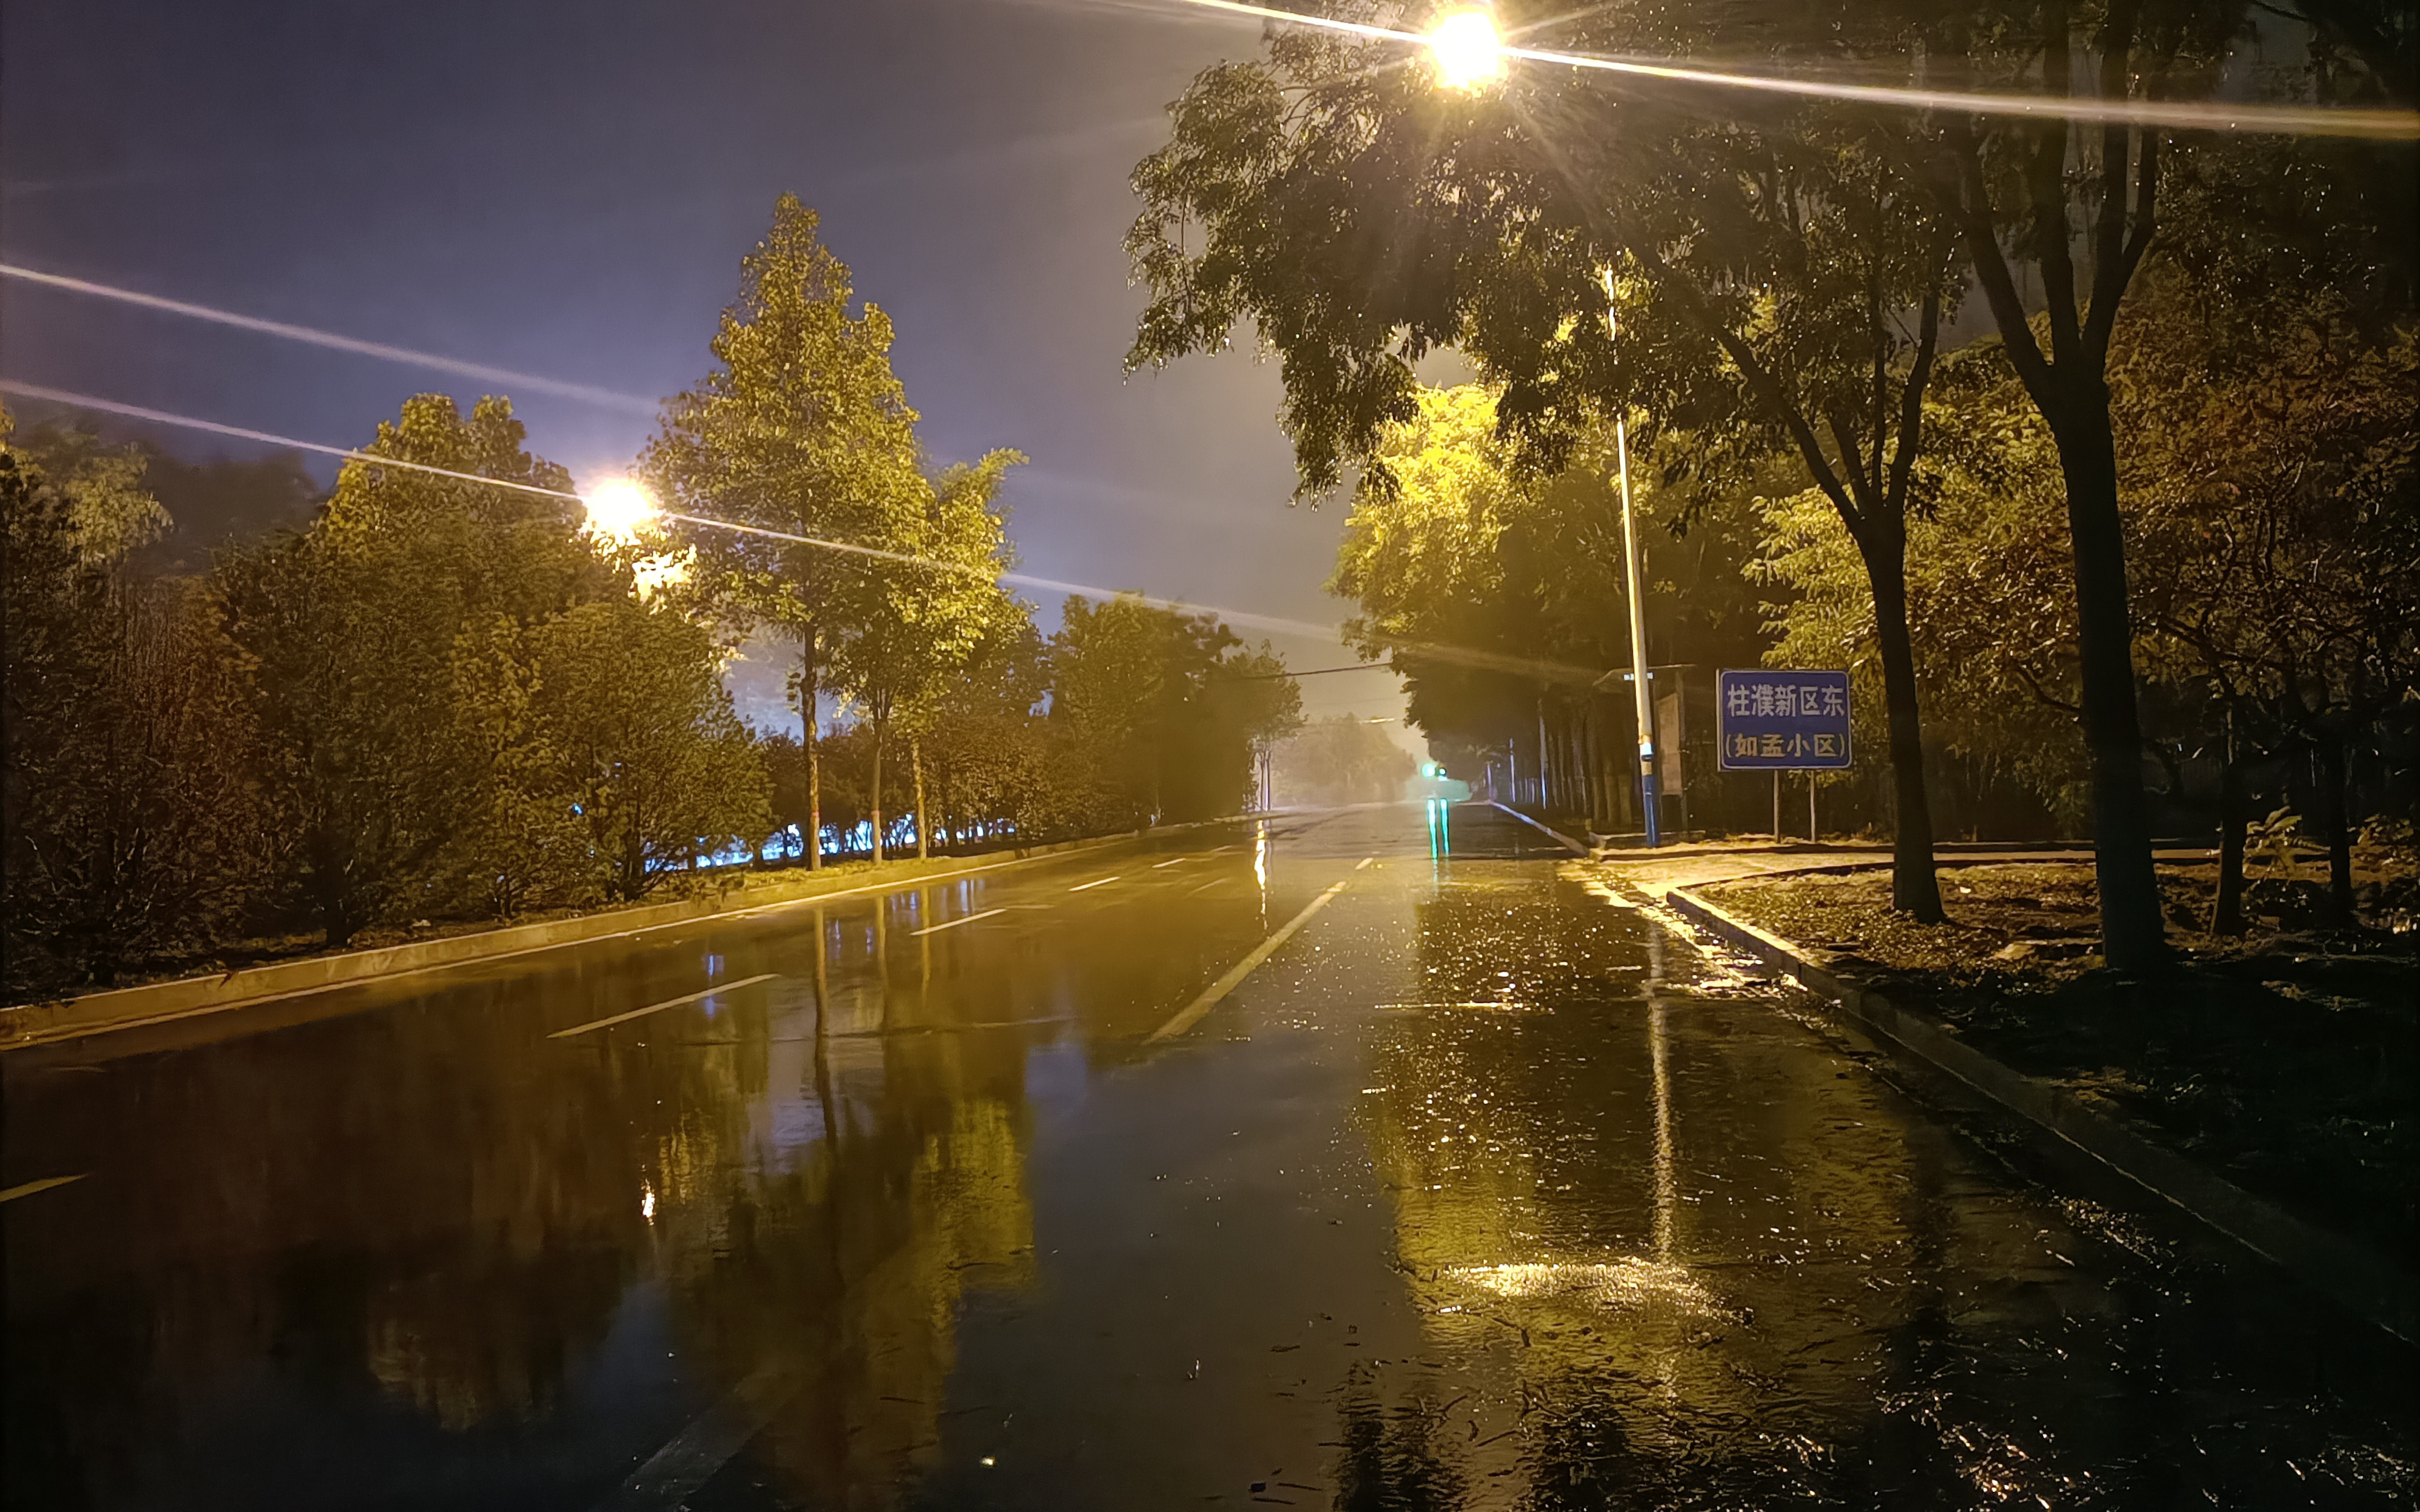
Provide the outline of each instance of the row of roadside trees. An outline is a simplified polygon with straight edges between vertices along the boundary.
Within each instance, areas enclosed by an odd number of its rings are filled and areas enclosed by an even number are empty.
[[[638,470],[681,519],[641,536],[598,535],[567,472],[532,452],[507,401],[414,397],[350,459],[304,523],[203,553],[184,546],[146,474],[194,470],[54,425],[0,439],[0,510],[6,519],[6,988],[20,996],[320,942],[340,947],[371,931],[638,899],[722,860],[783,850],[819,866],[825,855],[1032,841],[1234,812],[1250,792],[1254,750],[1298,723],[1298,699],[1280,662],[1215,622],[1125,597],[1069,600],[1054,635],[1000,584],[1010,557],[997,491],[1014,453],[938,468],[919,449],[878,308],[852,306],[847,271],[818,243],[814,215],[785,197],[714,344],[715,372],[672,402]],[[722,672],[747,637],[784,639],[796,652],[797,732],[751,730],[737,715]],[[287,484],[289,470],[229,462],[225,482]]]
[[[2123,970],[2164,959],[2141,687],[2147,669],[2200,702],[2311,740],[2397,700],[2412,683],[2408,559],[2384,538],[2412,509],[2409,448],[2415,169],[2409,141],[2189,131],[2162,116],[2166,100],[2255,95],[2306,106],[2410,107],[2414,35],[2407,20],[2357,2],[2290,14],[2226,0],[1978,0],[1914,8],[1851,6],[1499,8],[1498,23],[1559,49],[1810,76],[1921,78],[1930,89],[2080,98],[2075,115],[1888,105],[1522,65],[1479,89],[1445,90],[1389,44],[1312,28],[1272,29],[1264,60],[1207,69],[1172,109],[1172,140],[1136,170],[1145,207],[1128,244],[1152,295],[1129,361],[1141,365],[1222,347],[1248,317],[1280,361],[1305,494],[1323,494],[1357,470],[1357,519],[1336,586],[1363,599],[1370,641],[1437,697],[1535,709],[1556,673],[1524,688],[1423,656],[1388,585],[1416,580],[1400,521],[1424,514],[1403,463],[1444,415],[1415,375],[1429,351],[1452,346],[1479,368],[1500,472],[1533,498],[1578,461],[1600,468],[1614,416],[1628,416],[1668,524],[1739,538],[1738,514],[1759,498],[1798,501],[1751,549],[1791,607],[1832,589],[1829,627],[1801,613],[1781,654],[1865,664],[1885,709],[1899,906],[1936,919],[1924,670],[1956,667],[1986,714],[2024,700],[2056,715],[2088,780],[2106,957]],[[2350,560],[2325,542],[2372,542],[2349,598],[2378,609],[2327,657],[2214,643],[2246,573],[2281,595]],[[1499,622],[1565,618],[1575,599],[1618,623],[1603,560],[1539,560],[1586,544],[1537,513],[1498,538],[1529,554],[1464,567],[1471,582],[1500,568]],[[2040,546],[2024,573],[1995,574],[1978,536],[1967,554],[1993,592],[1915,602],[1943,561],[1961,496]],[[1413,470],[1476,498],[1451,465]],[[1432,733],[1483,739],[1489,719]],[[2129,555],[2168,552],[2149,578]]]

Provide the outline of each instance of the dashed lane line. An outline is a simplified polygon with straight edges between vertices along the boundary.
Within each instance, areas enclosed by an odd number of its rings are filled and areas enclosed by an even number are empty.
[[[992,908],[937,924],[907,932],[910,937],[924,935],[972,922],[1006,912],[1006,908]]]
[[[1069,893],[1080,892],[1121,880],[1121,876],[1113,875],[1068,888]]]
[[[667,1512],[681,1506],[757,1435],[797,1389],[769,1365],[742,1382],[664,1445],[597,1506],[597,1512]]]
[[[84,1180],[87,1172],[72,1175],[48,1178],[26,1182],[0,1190],[0,1204]]]
[[[778,974],[767,973],[746,979],[716,984],[701,991],[619,1014],[589,1022],[551,1033],[548,1038],[562,1039],[628,1021],[662,1011],[699,1001],[705,998],[773,979]]]
[[[1158,1042],[1188,1030],[1350,884],[1350,876],[1334,884],[1147,1038],[1146,1043]]]

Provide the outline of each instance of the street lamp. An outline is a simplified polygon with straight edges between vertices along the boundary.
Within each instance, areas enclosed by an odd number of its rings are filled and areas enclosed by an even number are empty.
[[[644,486],[628,477],[616,477],[597,484],[580,495],[587,515],[586,527],[591,535],[626,545],[636,543],[643,530],[656,521],[659,512],[655,501]]]
[[[1647,843],[1652,847],[1660,844],[1659,797],[1650,675],[1644,626],[1642,579],[1627,463],[1626,417],[1619,410],[1615,417],[1620,491],[1621,499],[1634,692],[1637,730],[1638,778]],[[1505,54],[1490,10],[1481,6],[1449,10],[1427,35],[1441,84],[1448,87],[1473,91],[1503,74]],[[1609,335],[1618,335],[1614,276],[1609,267],[1603,273]]]
[[[1439,72],[1440,82],[1448,87],[1472,91],[1501,76],[1504,70],[1503,54],[1491,11],[1479,6],[1447,11],[1427,35]]]

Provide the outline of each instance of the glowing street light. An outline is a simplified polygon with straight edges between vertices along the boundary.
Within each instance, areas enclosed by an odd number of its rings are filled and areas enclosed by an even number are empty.
[[[632,479],[621,477],[604,481],[580,495],[587,516],[587,530],[595,537],[624,544],[635,544],[644,531],[655,523],[660,515],[655,501],[643,485]]]
[[[1622,510],[1633,688],[1637,725],[1637,774],[1647,844],[1656,846],[1661,839],[1653,707],[1643,612],[1643,584],[1627,465],[1626,418],[1620,411],[1615,415],[1619,481]],[[1489,9],[1468,6],[1446,13],[1427,35],[1442,85],[1470,92],[1503,75],[1505,53]],[[1616,288],[1611,269],[1604,272],[1608,334],[1616,334]]]
[[[1427,34],[1442,84],[1449,87],[1471,92],[1502,76],[1504,69],[1503,49],[1492,16],[1486,8],[1469,8],[1448,11]]]

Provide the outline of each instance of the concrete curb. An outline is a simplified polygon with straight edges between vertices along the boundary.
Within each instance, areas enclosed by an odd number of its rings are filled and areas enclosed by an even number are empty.
[[[602,912],[373,949],[310,957],[210,976],[185,978],[0,1009],[0,1053],[102,1033],[142,1027],[394,977],[517,956],[712,918],[735,918],[768,910],[952,880],[1085,850],[1105,849],[1201,827],[1246,822],[1247,816],[1036,846],[961,868],[879,877],[852,887],[828,887],[800,880],[779,882],[754,890]]]
[[[2246,1193],[2210,1170],[2151,1141],[2063,1088],[2016,1071],[1973,1048],[1936,1018],[1896,1006],[1881,995],[1832,974],[1787,942],[1678,887],[1665,894],[1666,902],[1690,920],[1835,1001],[1859,1027],[1939,1070],[2093,1157],[2141,1188],[2277,1266],[2407,1343],[2420,1343],[2420,1283],[2366,1246],[2318,1227]]]

